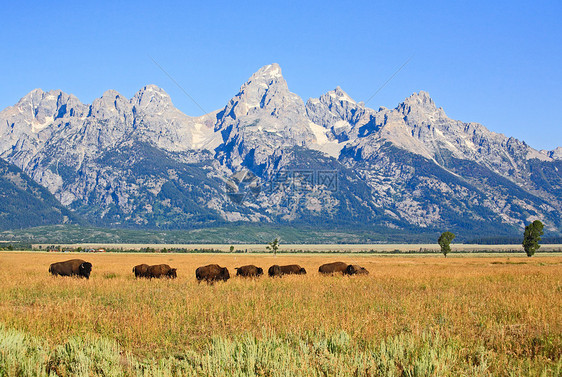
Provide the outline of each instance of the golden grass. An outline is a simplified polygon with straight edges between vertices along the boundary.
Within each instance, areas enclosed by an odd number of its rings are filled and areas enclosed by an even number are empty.
[[[410,333],[417,337],[432,331],[461,345],[468,355],[478,348],[484,348],[493,359],[492,370],[499,371],[514,363],[530,363],[538,368],[560,361],[562,351],[562,256],[459,257],[455,258],[347,255],[166,254],[98,254],[12,253],[2,252],[0,256],[0,324],[46,339],[50,344],[61,344],[72,336],[99,336],[117,341],[123,349],[139,357],[164,357],[190,350],[201,351],[208,346],[212,337],[235,339],[248,334],[258,337],[271,333],[281,337],[319,333],[333,334],[343,331],[358,343],[375,344],[387,337]],[[234,267],[253,263],[267,270],[271,264],[300,264],[308,270],[307,276],[290,276],[274,279],[264,276],[258,279],[236,279]],[[50,263],[78,257],[94,264],[90,280],[51,277],[47,271]],[[131,267],[141,263],[153,264],[166,263],[178,269],[177,280],[135,280]],[[319,276],[317,271],[320,264],[337,260],[359,264],[371,271],[367,277]],[[196,267],[213,262],[228,267],[232,277],[228,282],[209,285],[196,283],[194,272]]]

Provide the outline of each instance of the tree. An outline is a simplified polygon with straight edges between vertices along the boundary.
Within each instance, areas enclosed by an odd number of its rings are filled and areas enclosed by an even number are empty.
[[[267,246],[266,247],[267,250],[272,250],[274,253],[275,256],[279,246],[279,239],[277,238],[276,237],[273,241],[269,242]]]
[[[447,255],[451,250],[450,244],[456,236],[452,233],[448,231],[442,233],[438,240],[438,242],[441,248],[441,252],[444,254],[445,258]]]
[[[540,247],[539,243],[543,234],[543,225],[541,221],[535,220],[530,224],[525,227],[524,235],[524,239],[522,244],[526,253],[528,257],[531,257]]]
[[[232,244],[230,247],[230,252],[233,253],[234,251],[234,247]]]

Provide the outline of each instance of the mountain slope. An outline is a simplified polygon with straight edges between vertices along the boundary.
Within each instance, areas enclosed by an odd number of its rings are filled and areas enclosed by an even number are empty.
[[[59,203],[47,190],[36,183],[18,168],[0,159],[0,230],[31,227],[35,226],[46,225],[80,223],[78,217]]]

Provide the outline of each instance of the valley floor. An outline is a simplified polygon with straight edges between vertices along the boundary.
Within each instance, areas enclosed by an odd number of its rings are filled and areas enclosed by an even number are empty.
[[[336,252],[341,253],[360,253],[364,252],[377,253],[392,253],[396,252],[417,253],[440,253],[440,248],[438,244],[412,244],[408,243],[402,244],[383,243],[379,244],[282,244],[279,250],[280,253],[293,252],[326,253]],[[143,243],[64,243],[59,245],[62,249],[69,248],[75,249],[79,247],[83,249],[92,248],[103,248],[116,250],[120,249],[127,250],[139,250],[149,248],[157,250],[167,249],[202,250],[209,249],[226,252],[230,250],[231,244],[218,243],[214,244],[193,243],[187,244]],[[453,256],[457,253],[494,253],[517,252],[525,254],[521,244],[482,245],[476,244],[451,244],[452,253],[448,256]],[[241,243],[232,244],[236,252],[263,252],[270,253],[266,248],[266,243],[259,244],[251,243],[239,244]],[[562,252],[562,244],[542,244],[539,252]],[[47,250],[52,244],[32,244],[33,249]]]
[[[444,258],[440,256],[380,256],[360,254],[284,254],[280,255],[234,254],[156,254],[0,252],[0,375],[199,375],[203,376],[258,375],[415,376],[560,375],[562,371],[562,260],[561,254],[539,255],[529,258],[523,254]],[[253,263],[266,269],[273,264],[300,264],[308,271],[307,275],[252,279],[232,277],[228,282],[211,285],[197,283],[194,274],[196,267],[212,263],[227,266],[232,276],[237,266]],[[49,263],[80,257],[94,264],[90,280],[52,277],[48,272]],[[155,264],[166,263],[179,270],[176,280],[135,280],[131,269],[139,263]],[[365,266],[371,273],[362,277],[320,276],[317,271],[320,264],[339,260]]]

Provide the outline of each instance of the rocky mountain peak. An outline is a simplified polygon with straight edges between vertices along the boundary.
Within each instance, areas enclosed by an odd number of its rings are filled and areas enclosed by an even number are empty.
[[[173,107],[173,105],[170,96],[161,88],[155,85],[147,85],[137,92],[131,100],[131,102],[137,111],[140,110],[151,113],[161,113],[167,109]]]
[[[312,98],[307,101],[306,107],[307,115],[312,122],[330,130],[328,137],[332,140],[345,141],[356,136],[358,130],[357,128],[370,122],[375,112],[371,109],[365,108],[364,103],[358,103],[351,98],[339,85],[335,89],[324,94],[318,98]]]
[[[263,67],[253,74],[247,82],[241,86],[239,93],[234,97],[230,101],[224,109],[219,115],[228,118],[235,120],[245,116],[267,116],[280,117],[281,113],[286,111],[304,116],[305,113],[303,101],[299,96],[289,91],[287,84],[281,73],[281,69],[278,64],[274,63]],[[219,125],[226,119],[219,119]]]
[[[402,103],[398,105],[397,109],[405,115],[409,115],[411,113],[420,113],[431,114],[436,113],[439,111],[444,111],[440,108],[437,108],[433,100],[428,93],[424,91],[417,92],[419,93],[414,93],[409,97],[405,99]]]
[[[253,74],[247,82],[243,84],[237,96],[232,99],[240,103],[238,110],[245,114],[248,114],[264,108],[279,108],[279,106],[288,102],[295,102],[295,105],[301,107],[304,111],[304,105],[300,97],[289,91],[287,83],[282,75],[281,69],[278,64],[274,63],[263,67]]]
[[[247,82],[241,86],[240,90],[217,115],[217,121],[215,125],[215,131],[221,131],[224,145],[219,152],[219,156],[228,156],[234,165],[239,164],[251,150],[253,163],[260,165],[266,161],[275,149],[281,146],[308,145],[324,135],[316,135],[311,128],[311,123],[307,117],[304,104],[301,98],[290,91],[277,63],[261,67]]]
[[[339,86],[337,86],[334,90],[327,93],[325,94],[336,100],[341,101],[345,101],[350,102],[354,104],[357,103]]]
[[[72,116],[82,116],[86,111],[87,107],[78,100],[74,95],[66,93],[60,90],[51,90],[47,92],[40,89],[34,89],[25,96],[21,98],[14,107],[6,109],[6,116],[12,119],[13,125],[18,124],[25,128],[25,125],[31,125],[31,130],[35,133],[42,130],[51,124],[57,119]]]
[[[447,116],[442,108],[437,108],[433,100],[428,93],[424,91],[421,91],[413,94],[397,106],[394,112],[397,117],[402,117],[408,126],[415,128],[428,126],[432,129],[439,126],[452,121]]]
[[[278,81],[284,81],[281,68],[277,63],[275,63],[268,65],[264,66],[252,75],[249,81],[263,81],[267,82]]]
[[[421,107],[431,109],[436,108],[435,104],[428,92],[422,90],[416,93],[416,92],[411,95],[403,101],[403,105],[404,104],[411,106]]]
[[[20,107],[21,106],[29,103],[33,104],[37,104],[43,97],[45,93],[42,89],[38,88],[35,89],[31,91],[19,100],[16,106]]]
[[[132,107],[128,99],[127,99],[115,90],[106,90],[101,97],[94,100],[91,106],[89,115],[97,118],[106,119],[120,117],[120,114],[124,113],[128,113],[132,111]]]

